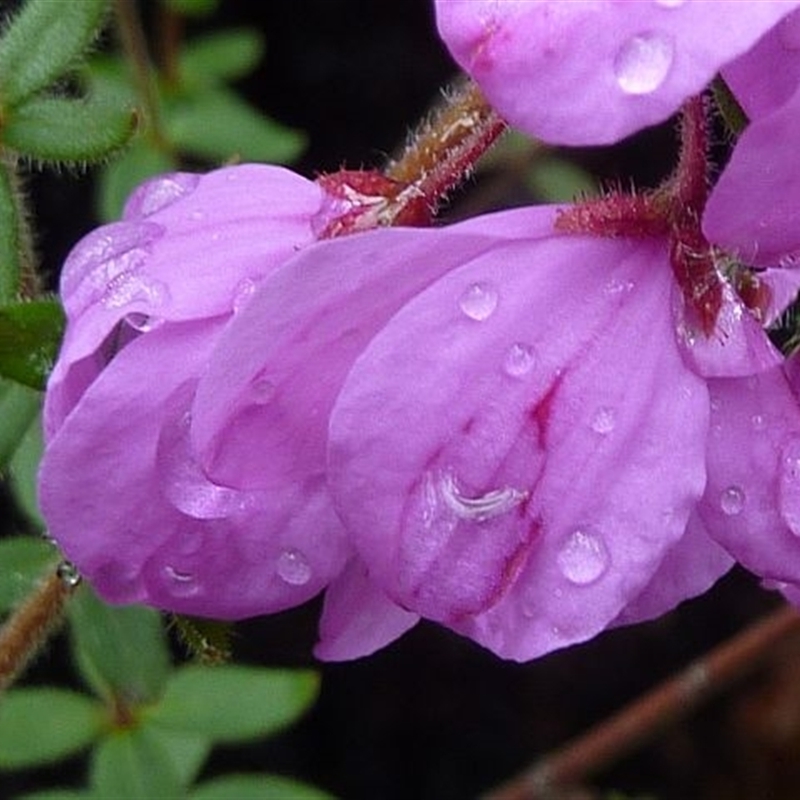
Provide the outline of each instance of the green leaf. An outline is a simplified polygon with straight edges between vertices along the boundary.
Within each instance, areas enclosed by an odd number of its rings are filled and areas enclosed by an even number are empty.
[[[20,206],[15,189],[15,179],[12,165],[0,161],[0,302],[10,302],[17,298],[21,271]]]
[[[284,777],[265,774],[239,774],[221,777],[198,785],[190,795],[190,800],[262,800],[334,800],[333,796],[315,787]]]
[[[50,0],[27,0],[0,39],[0,103],[5,111],[51,84],[74,65],[93,40],[103,20],[108,4],[107,0],[73,0],[67,4]]]
[[[211,742],[207,737],[196,734],[158,728],[153,725],[148,725],[149,735],[157,740],[168,756],[182,786],[187,787],[196,779],[211,749]]]
[[[0,376],[11,379],[35,389],[43,390],[58,352],[63,335],[65,317],[61,306],[56,300],[38,300],[10,304],[0,307]]]
[[[0,378],[0,431],[0,470],[6,468],[10,460],[17,450],[26,432],[38,413],[41,403],[41,394],[23,385]]]
[[[208,16],[218,8],[219,0],[163,0],[166,7],[172,11],[178,14],[195,17]]]
[[[250,74],[264,56],[264,39],[258,31],[251,29],[227,30],[196,38],[187,43],[180,57],[180,74],[183,82],[188,85],[235,80]]]
[[[152,702],[160,695],[165,685],[170,668],[170,660],[165,633],[160,615],[154,610],[138,606],[111,606],[103,603],[85,583],[74,597],[68,611],[72,632],[71,643],[75,660],[86,682],[104,698],[121,698],[129,704]]]
[[[95,795],[85,791],[69,789],[51,789],[37,792],[16,797],[15,800],[99,800]]]
[[[223,162],[236,158],[246,161],[260,161],[285,163],[297,158],[305,145],[303,136],[263,116],[233,93],[221,88],[177,101],[165,112],[164,121],[168,136],[178,149],[199,158]]]
[[[44,448],[41,415],[37,415],[26,431],[9,463],[9,472],[13,494],[20,509],[27,517],[32,527],[40,532],[45,530],[46,524],[41,515],[38,504],[37,490],[38,470]]]
[[[151,712],[151,720],[164,728],[198,732],[217,742],[239,742],[273,733],[295,721],[314,702],[318,689],[318,679],[315,673],[302,670],[273,670],[230,665],[211,667],[194,665],[181,668],[171,677],[162,701]]]
[[[175,170],[177,166],[172,158],[158,149],[144,137],[139,137],[124,154],[107,165],[99,176],[97,203],[99,216],[105,221],[117,220],[121,215],[125,201],[133,189],[145,179],[154,175]]]
[[[159,741],[145,726],[118,731],[105,738],[93,752],[91,772],[91,782],[94,793],[97,797],[118,800],[167,800],[184,797],[180,780],[168,753]]]
[[[53,97],[33,98],[14,110],[5,121],[3,140],[6,146],[41,162],[81,165],[102,160],[125,145],[135,132],[138,121],[138,112],[96,92],[82,99],[70,99]]]
[[[47,572],[55,568],[59,558],[55,548],[43,539],[25,536],[17,536],[0,540],[0,613],[8,612],[27,596],[38,581]]]
[[[47,687],[43,688],[18,688],[7,692],[0,704],[0,768],[11,769],[28,767],[57,761],[77,753],[90,745],[100,734],[107,723],[103,707],[95,701],[81,694],[61,689]]]
[[[591,176],[573,162],[554,156],[548,156],[535,161],[527,177],[527,182],[532,191],[542,200],[553,203],[562,202],[571,202],[581,196],[591,196],[597,194],[597,187]]]

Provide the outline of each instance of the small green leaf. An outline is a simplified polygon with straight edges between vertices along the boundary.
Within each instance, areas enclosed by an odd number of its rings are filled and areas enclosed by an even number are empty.
[[[13,769],[54,762],[77,753],[91,744],[101,733],[106,722],[104,708],[95,701],[81,694],[57,688],[44,687],[40,688],[18,688],[7,692],[0,704],[0,768]]]
[[[105,738],[94,750],[91,771],[91,783],[95,795],[101,798],[112,798],[116,800],[167,800],[184,797],[180,780],[168,753],[159,741],[145,726],[118,731]]]
[[[5,469],[18,448],[26,432],[39,411],[41,404],[41,397],[40,393],[20,384],[0,378],[0,419],[2,423],[0,427],[0,469]]]
[[[97,93],[81,99],[69,99],[52,97],[31,99],[10,113],[3,130],[3,141],[10,148],[42,162],[82,165],[104,159],[127,143],[137,129],[138,113]]]
[[[20,203],[17,198],[15,188],[15,180],[12,166],[0,160],[0,302],[11,302],[17,298],[21,271],[20,212]]]
[[[74,0],[67,4],[50,0],[27,0],[8,26],[0,41],[0,103],[6,111],[26,98],[47,87],[72,67],[92,42],[103,20],[108,4],[107,0]]]
[[[303,136],[265,117],[231,92],[218,89],[195,96],[183,98],[168,109],[164,121],[170,139],[178,149],[196,157],[223,162],[237,158],[243,160],[285,163],[297,158],[305,145]]]
[[[43,390],[58,353],[66,320],[61,306],[56,300],[39,300],[10,304],[0,307],[0,376],[11,379],[35,389]]]
[[[55,567],[58,561],[58,555],[54,547],[43,539],[25,536],[17,536],[0,540],[0,613],[6,613],[16,606],[32,589],[42,576]]]
[[[546,156],[535,161],[527,177],[527,182],[532,191],[542,200],[553,203],[562,202],[571,202],[581,196],[591,196],[597,194],[597,187],[590,175],[577,165],[565,159],[553,156]]]
[[[315,787],[282,776],[263,774],[236,774],[222,777],[199,784],[190,795],[190,800],[262,800],[334,800],[333,796]]]
[[[119,220],[125,202],[132,190],[145,179],[154,175],[175,170],[177,166],[172,158],[156,148],[145,137],[138,137],[126,152],[107,165],[99,176],[97,203],[99,216],[105,221]]]
[[[258,31],[251,29],[227,30],[196,38],[187,43],[180,57],[180,73],[183,82],[188,85],[235,80],[250,74],[264,56],[264,39]]]
[[[166,7],[175,13],[187,16],[197,17],[208,16],[218,8],[219,0],[163,0]]]
[[[27,517],[33,528],[40,531],[45,530],[46,524],[41,515],[38,504],[37,489],[38,470],[44,448],[41,415],[37,415],[26,431],[9,463],[9,472],[11,479],[11,486],[14,497],[20,509]]]
[[[317,696],[318,680],[316,673],[302,670],[273,670],[230,665],[211,667],[193,665],[181,668],[171,677],[162,701],[152,709],[151,720],[164,728],[202,733],[216,742],[239,742],[272,733],[290,724],[306,711]]]
[[[187,787],[196,779],[211,749],[211,743],[208,737],[203,736],[193,733],[188,733],[160,728],[153,725],[148,725],[149,735],[157,740],[168,756],[182,786]]]
[[[138,606],[115,607],[103,603],[85,583],[71,602],[68,612],[72,630],[71,642],[76,663],[88,684],[104,698],[123,698],[127,703],[134,704],[154,701],[163,691],[170,668],[170,658],[161,617],[154,610]]]

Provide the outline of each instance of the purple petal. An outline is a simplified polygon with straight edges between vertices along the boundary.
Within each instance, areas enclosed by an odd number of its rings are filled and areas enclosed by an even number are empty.
[[[374,579],[399,605],[458,630],[507,658],[526,659],[589,638],[610,624],[646,586],[671,547],[680,539],[704,481],[703,449],[707,423],[707,398],[703,383],[684,367],[675,342],[668,297],[671,283],[665,244],[575,238],[501,244],[436,282],[396,314],[356,362],[337,401],[330,423],[329,479],[337,507]],[[421,264],[405,258],[406,269],[415,272]]]
[[[800,256],[800,163],[797,157],[797,131],[800,120],[800,91],[776,112],[751,123],[741,136],[730,160],[710,196],[703,218],[704,233],[710,241],[752,265],[770,267],[794,263]]]
[[[800,521],[800,509],[786,482],[791,477],[793,447],[800,431],[800,408],[782,369],[778,368],[743,379],[718,379],[709,381],[712,414],[707,457],[708,481],[699,512],[710,534],[744,566],[762,577],[780,581],[800,582],[800,537],[800,525],[793,527],[794,514]]]
[[[409,612],[396,605],[369,579],[364,565],[355,559],[328,588],[325,595],[325,602],[320,623],[320,640],[315,648],[315,655],[321,659],[331,661],[349,660],[369,655],[393,641],[415,625],[419,619],[418,615]]]
[[[666,120],[689,97],[700,92],[724,65],[747,51],[770,28],[799,5],[795,2],[747,2],[725,9],[725,24],[720,24],[720,4],[705,2],[581,2],[510,0],[436,0],[438,29],[457,62],[473,77],[499,111],[511,123],[530,134],[560,144],[602,144],[616,141],[639,129]]]

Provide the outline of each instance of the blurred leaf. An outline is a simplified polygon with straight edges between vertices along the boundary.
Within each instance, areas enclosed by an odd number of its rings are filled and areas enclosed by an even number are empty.
[[[150,736],[155,739],[168,755],[170,761],[182,786],[187,787],[196,779],[211,749],[211,743],[208,737],[196,734],[158,728],[152,725],[148,725],[148,731]]]
[[[219,4],[219,0],[163,0],[165,6],[172,11],[179,14],[196,17],[209,15],[217,9]]]
[[[73,99],[51,97],[31,99],[14,110],[4,122],[3,141],[8,147],[39,161],[81,165],[103,159],[124,146],[135,132],[139,116],[134,110],[96,91],[85,98]]]
[[[102,602],[85,583],[72,600],[68,611],[72,629],[71,643],[75,660],[86,682],[104,698],[118,697],[129,703],[135,704],[154,701],[163,691],[170,668],[170,658],[161,617],[156,611],[139,606],[111,606]]]
[[[184,797],[179,778],[168,752],[145,726],[115,732],[100,742],[93,752],[91,772],[91,782],[94,794],[101,798],[120,800],[164,800]]]
[[[38,504],[37,489],[38,470],[44,448],[41,415],[37,415],[27,429],[9,463],[9,470],[14,497],[19,507],[27,517],[33,527],[40,531],[45,530],[46,524],[41,515]]]
[[[59,558],[55,548],[43,539],[25,536],[17,536],[0,540],[0,598],[0,613],[6,613],[14,607],[26,596],[41,577],[57,565]]]
[[[0,419],[2,423],[0,427],[0,469],[6,468],[10,460],[15,453],[26,432],[39,411],[41,400],[41,395],[32,389],[17,383],[0,378]]]
[[[592,177],[581,168],[572,162],[555,156],[548,156],[536,160],[528,174],[527,179],[528,186],[541,200],[554,203],[561,202],[571,202],[582,196],[591,196],[597,194],[597,186]]]
[[[246,161],[260,161],[285,163],[297,157],[305,145],[302,135],[266,118],[232,92],[217,88],[199,95],[181,99],[165,111],[164,122],[169,137],[178,149],[197,157],[225,163],[235,158]]]
[[[240,774],[222,777],[199,784],[190,794],[190,800],[261,800],[333,800],[333,796],[315,787],[281,776],[262,774]]]
[[[145,179],[161,173],[173,171],[178,167],[172,158],[156,148],[144,137],[139,137],[124,154],[107,165],[101,173],[98,184],[98,213],[103,221],[112,221],[120,218],[126,199],[135,187]]]
[[[19,278],[21,270],[20,252],[21,248],[20,233],[19,203],[15,198],[13,168],[8,164],[0,161],[0,302],[11,302],[17,298],[19,286]]]
[[[57,761],[78,752],[91,744],[101,733],[106,722],[105,711],[101,705],[86,696],[70,691],[49,687],[36,688],[19,688],[8,691],[0,704],[0,769],[22,768]]]
[[[5,111],[51,84],[73,66],[93,40],[108,7],[108,0],[74,0],[68,4],[46,0],[27,0],[8,26],[0,41],[0,95]]]
[[[86,791],[69,789],[50,789],[15,797],[15,800],[101,800],[94,795]]]
[[[0,375],[35,389],[43,390],[61,344],[65,322],[65,317],[60,303],[54,300],[39,300],[10,304],[0,307]]]
[[[202,82],[217,82],[235,80],[245,76],[254,70],[264,55],[264,39],[258,31],[250,29],[227,30],[196,38],[187,42],[180,57],[180,74],[183,81],[190,85]]]
[[[152,711],[151,721],[166,728],[202,733],[216,742],[239,742],[272,733],[290,724],[309,708],[317,696],[318,680],[316,673],[302,670],[275,670],[226,665],[213,667],[193,665],[178,669],[169,680],[163,699]]]

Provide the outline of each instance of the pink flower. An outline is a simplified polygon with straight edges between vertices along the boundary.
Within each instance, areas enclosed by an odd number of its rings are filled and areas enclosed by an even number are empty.
[[[40,478],[40,501],[53,537],[104,597],[113,602],[140,602],[189,613],[231,618],[272,611],[305,601],[341,571],[351,551],[337,523],[323,536],[288,522],[280,537],[263,537],[264,518],[279,520],[283,511],[268,502],[260,489],[212,484],[193,454],[192,403],[213,350],[259,286],[296,252],[315,241],[315,232],[329,222],[330,199],[317,185],[280,168],[248,165],[217,170],[203,176],[181,173],[156,178],[141,186],[128,201],[122,221],[101,227],[84,238],[71,253],[62,272],[61,293],[68,317],[66,339],[47,391],[45,414],[47,447]],[[255,405],[269,400],[270,384],[256,380],[248,390]]]
[[[646,126],[661,122],[677,111],[684,101],[702,91],[720,70],[750,49],[766,33],[800,4],[789,0],[727,3],[672,0],[626,3],[603,0],[599,2],[561,2],[553,0],[436,0],[437,21],[440,33],[457,62],[481,87],[489,100],[512,125],[552,143],[576,145],[612,143]],[[769,72],[769,81],[786,82],[776,70]]]

